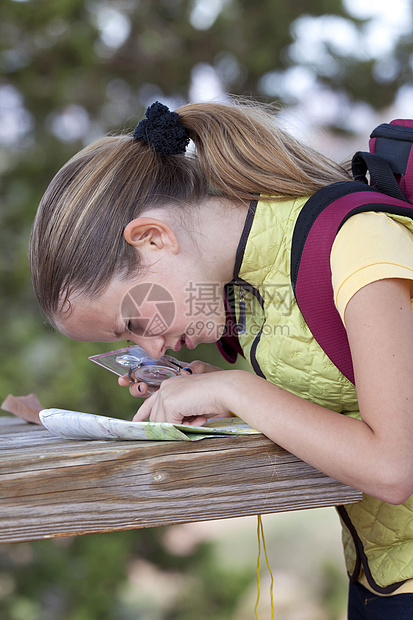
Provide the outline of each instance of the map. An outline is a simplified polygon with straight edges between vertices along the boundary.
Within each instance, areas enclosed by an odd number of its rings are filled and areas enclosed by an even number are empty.
[[[52,433],[66,439],[87,440],[137,440],[174,441],[178,440],[191,441],[200,440],[208,437],[219,436],[261,434],[237,417],[221,418],[208,421],[204,426],[197,427],[192,425],[165,423],[143,422],[135,422],[88,413],[52,408],[54,409],[43,409],[39,414],[42,424]]]

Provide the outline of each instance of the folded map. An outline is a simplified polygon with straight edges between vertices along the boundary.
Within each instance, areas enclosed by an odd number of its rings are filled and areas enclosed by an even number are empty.
[[[40,419],[43,425],[54,434],[67,439],[88,440],[92,439],[99,440],[159,440],[173,441],[180,440],[193,441],[215,436],[260,434],[260,432],[254,429],[237,417],[211,419],[203,426],[196,426],[181,424],[145,422],[135,422],[88,413],[53,408],[40,411]]]

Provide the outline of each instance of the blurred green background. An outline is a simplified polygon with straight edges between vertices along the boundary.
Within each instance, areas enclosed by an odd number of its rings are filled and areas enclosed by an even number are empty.
[[[367,147],[366,139],[371,128],[396,116],[413,116],[412,0],[254,0],[25,0],[0,0],[0,240],[1,316],[0,397],[36,392],[43,405],[130,417],[138,406],[126,390],[107,380],[105,371],[87,361],[89,355],[109,350],[113,345],[72,342],[53,331],[42,318],[32,292],[27,261],[28,237],[38,202],[52,176],[67,159],[90,141],[108,132],[132,130],[148,105],[158,98],[173,108],[187,101],[226,99],[229,93],[282,104],[282,118],[289,129],[333,157],[344,159],[357,149]],[[0,547],[0,618],[6,620],[65,620],[194,619],[240,620],[253,617],[255,578],[255,522],[249,518],[234,521],[91,536]],[[340,556],[338,530],[332,510],[266,517],[271,561],[275,567],[277,616],[286,620],[334,620],[344,617],[346,580]],[[187,360],[198,358],[220,365],[215,347],[197,347],[196,354],[180,356]]]

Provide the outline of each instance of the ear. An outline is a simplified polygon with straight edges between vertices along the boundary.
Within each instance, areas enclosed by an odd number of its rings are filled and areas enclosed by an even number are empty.
[[[139,217],[129,222],[124,231],[124,238],[130,245],[141,251],[153,252],[166,249],[176,254],[179,249],[179,244],[176,235],[170,226],[162,221],[151,217]]]

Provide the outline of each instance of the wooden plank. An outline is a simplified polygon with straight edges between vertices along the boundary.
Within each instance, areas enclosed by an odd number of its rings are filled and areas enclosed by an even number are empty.
[[[58,438],[45,429],[11,418],[0,418],[0,542],[13,542],[156,526],[352,503],[361,500],[361,493],[324,475],[261,435],[221,438],[213,437],[195,442],[89,441],[69,441]]]

